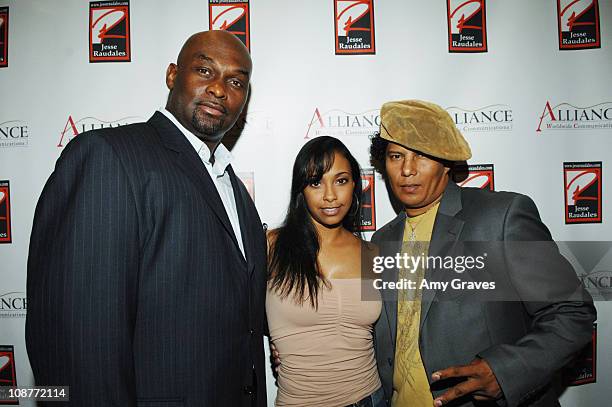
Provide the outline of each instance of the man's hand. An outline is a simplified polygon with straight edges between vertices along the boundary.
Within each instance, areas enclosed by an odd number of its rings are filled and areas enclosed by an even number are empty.
[[[487,362],[483,359],[476,359],[468,365],[451,367],[432,373],[432,380],[435,382],[443,379],[465,377],[466,380],[451,388],[442,395],[438,397],[434,400],[434,406],[439,407],[457,398],[468,395],[472,395],[475,400],[495,400],[502,397],[502,392],[495,376]]]
[[[281,362],[279,354],[273,342],[271,341],[269,342],[270,348],[270,359],[274,373],[277,374],[279,373]]]

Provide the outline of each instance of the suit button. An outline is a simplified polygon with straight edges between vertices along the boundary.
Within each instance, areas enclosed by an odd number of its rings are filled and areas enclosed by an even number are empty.
[[[249,332],[250,335],[253,335],[254,334],[254,330],[252,329],[250,329]]]
[[[253,395],[254,391],[253,386],[247,385],[249,386],[244,386],[243,390],[245,395]]]
[[[393,361],[392,358],[388,358],[388,362],[389,366],[392,366],[393,365]]]

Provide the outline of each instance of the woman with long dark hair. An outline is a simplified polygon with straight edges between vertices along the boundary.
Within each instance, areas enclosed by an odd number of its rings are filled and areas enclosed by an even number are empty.
[[[289,208],[282,226],[269,233],[269,279],[266,307],[270,336],[279,355],[280,361],[276,406],[378,406],[384,403],[374,355],[372,333],[374,323],[380,315],[381,302],[377,292],[363,292],[361,265],[362,256],[370,256],[374,248],[359,238],[361,182],[359,165],[342,142],[332,137],[322,136],[307,142],[297,155],[294,165]]]

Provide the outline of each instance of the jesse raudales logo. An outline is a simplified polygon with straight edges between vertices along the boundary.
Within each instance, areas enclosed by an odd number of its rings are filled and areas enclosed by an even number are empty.
[[[513,112],[510,106],[503,104],[495,104],[476,109],[467,109],[455,106],[451,106],[446,109],[454,121],[458,129],[462,132],[486,132],[509,131],[513,129]]]
[[[15,361],[14,348],[12,345],[0,345],[0,387],[17,387],[16,365]],[[12,399],[12,400],[0,398],[0,405],[18,405],[18,400]]]
[[[0,67],[8,67],[8,47],[9,25],[9,7],[0,7]]]
[[[373,0],[334,0],[335,53],[338,55],[345,54],[375,54],[375,40],[374,21]]]
[[[582,286],[586,289],[595,301],[612,301],[612,241],[567,241],[565,242],[557,242],[559,250],[575,269]],[[573,363],[564,368],[562,373],[566,385],[577,385],[596,382],[596,376],[597,324],[593,325],[592,342],[583,349]]]
[[[538,122],[537,132],[552,130],[583,130],[612,129],[612,102],[603,102],[592,106],[584,107],[578,107],[564,102],[553,106],[547,101]]]
[[[225,30],[237,36],[243,43],[250,51],[250,17],[249,4],[248,0],[209,0],[209,30]]]
[[[16,292],[6,292],[4,293],[0,292],[0,318],[25,318],[27,311],[27,301],[26,296],[24,292],[14,291]]]
[[[10,186],[8,180],[3,180],[5,181],[0,181],[0,243],[11,243],[11,219],[10,196]]]
[[[90,2],[89,23],[89,58],[90,62],[129,62],[131,58],[130,41],[129,6],[129,1],[98,1],[94,2]]]
[[[29,130],[26,122],[19,120],[13,120],[0,123],[0,148],[17,147],[28,147]]]
[[[573,361],[562,370],[563,383],[568,386],[574,386],[596,382],[597,336],[597,324],[594,322],[592,333],[592,341],[583,348],[581,352],[577,355]]]
[[[351,113],[337,109],[333,109],[322,113],[319,108],[316,107],[307,128],[306,134],[304,138],[308,139],[322,135],[326,135],[339,137],[346,136],[369,136],[378,131],[380,126],[380,116],[379,109],[374,109],[359,113]]]
[[[447,17],[449,41],[449,52],[487,52],[487,47],[485,0],[447,0]]]
[[[459,186],[464,187],[473,187],[483,189],[487,189],[494,191],[494,164],[477,164],[467,166],[467,178],[459,183]]]
[[[598,4],[598,0],[557,0],[557,13],[559,37],[559,50],[585,49],[600,48],[600,28]]]
[[[57,147],[62,148],[73,138],[83,132],[103,128],[113,128],[137,122],[142,121],[142,118],[135,116],[127,117],[112,121],[105,121],[92,117],[87,117],[76,120],[75,121],[70,114],[63,129],[60,133],[59,141]]]
[[[564,171],[565,221],[566,224],[575,223],[602,223],[602,162],[564,162]]]
[[[362,169],[361,174],[362,189],[361,204],[361,231],[376,231],[376,220],[375,197],[375,183],[374,168],[369,168],[367,169]]]

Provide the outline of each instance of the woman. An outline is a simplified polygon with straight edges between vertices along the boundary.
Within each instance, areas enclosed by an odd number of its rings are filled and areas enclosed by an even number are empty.
[[[381,301],[371,284],[361,278],[361,257],[373,255],[373,248],[359,238],[361,179],[359,165],[344,145],[335,138],[324,136],[313,139],[305,144],[298,154],[294,166],[289,209],[281,228],[269,232],[269,279],[266,307],[270,336],[281,359],[276,406],[327,406],[370,405],[375,407],[384,404],[383,395],[375,361],[372,338],[373,325],[381,313]],[[362,292],[362,288],[371,287],[370,293]]]

